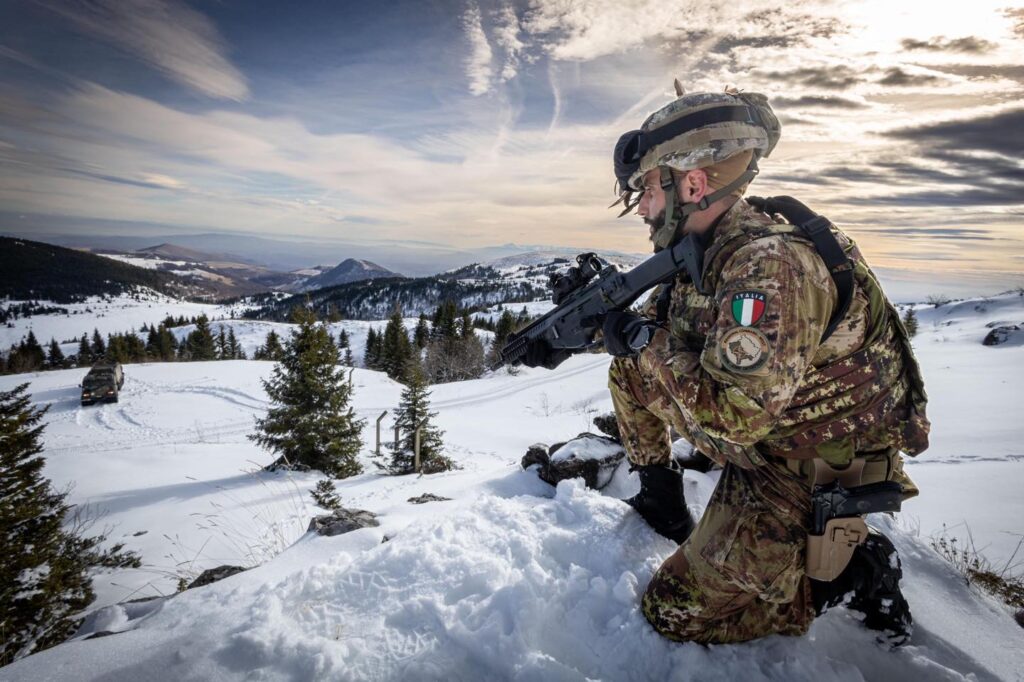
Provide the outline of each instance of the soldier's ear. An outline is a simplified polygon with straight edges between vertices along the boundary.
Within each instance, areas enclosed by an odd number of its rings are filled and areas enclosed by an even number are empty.
[[[708,194],[707,173],[702,169],[695,169],[682,174],[682,176],[677,182],[681,200],[685,202],[697,202]]]

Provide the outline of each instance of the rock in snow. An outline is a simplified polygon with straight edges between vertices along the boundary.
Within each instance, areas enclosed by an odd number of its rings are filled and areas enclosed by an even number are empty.
[[[333,511],[332,514],[316,516],[310,522],[308,530],[327,537],[339,535],[363,528],[380,526],[375,513],[363,510],[342,508]]]
[[[541,479],[555,486],[561,481],[576,478],[582,478],[588,488],[602,489],[610,482],[614,473],[625,458],[625,452],[620,443],[607,437],[589,433],[583,433],[566,443],[558,443],[546,449],[542,444],[536,444],[530,447],[520,463],[524,469],[539,464],[537,472]]]
[[[205,586],[247,570],[245,567],[230,565],[222,565],[217,567],[205,570],[193,581],[188,585],[186,589],[191,589]]]

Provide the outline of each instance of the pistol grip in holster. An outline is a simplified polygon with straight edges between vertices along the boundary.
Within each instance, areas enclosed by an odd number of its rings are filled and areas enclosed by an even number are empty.
[[[900,511],[903,489],[900,484],[892,481],[884,481],[847,488],[836,480],[826,485],[816,485],[812,493],[812,511],[811,530],[808,535],[806,573],[812,579],[823,581],[832,581],[840,575],[849,563],[857,546],[865,542],[868,535],[868,528],[862,516],[868,513]]]

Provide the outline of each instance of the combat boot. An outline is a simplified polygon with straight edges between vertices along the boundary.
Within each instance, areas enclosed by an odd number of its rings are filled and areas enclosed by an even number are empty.
[[[812,592],[816,612],[819,616],[831,607],[841,605],[864,614],[864,626],[880,632],[879,641],[892,646],[902,645],[909,640],[914,626],[909,606],[898,585],[902,577],[901,565],[896,549],[887,537],[871,529],[865,543],[857,547],[848,566],[836,579],[830,582],[811,580]]]
[[[639,475],[641,486],[638,494],[624,501],[636,510],[656,532],[680,544],[691,534],[695,524],[685,502],[682,473],[662,465],[635,466]]]

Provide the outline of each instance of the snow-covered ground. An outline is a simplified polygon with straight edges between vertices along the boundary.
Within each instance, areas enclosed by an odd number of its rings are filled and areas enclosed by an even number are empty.
[[[240,314],[248,308],[238,303],[231,306],[190,302],[166,296],[150,290],[140,288],[137,293],[106,297],[89,297],[85,302],[68,304],[41,303],[67,309],[67,314],[36,315],[11,321],[5,325],[0,325],[0,349],[4,350],[21,341],[31,329],[44,346],[52,338],[62,344],[62,352],[77,353],[77,343],[71,343],[85,333],[91,336],[95,328],[103,335],[137,330],[144,324],[157,324],[168,316],[191,318],[203,314],[211,319],[232,317]],[[0,300],[0,306],[14,306],[24,301]]]
[[[1024,298],[1009,296],[918,310],[921,329],[915,341],[928,384],[933,447],[907,467],[923,494],[907,504],[895,527],[884,517],[871,520],[893,534],[905,564],[905,589],[918,624],[913,643],[896,652],[884,652],[847,612],[837,609],[817,621],[804,639],[773,637],[745,645],[705,647],[667,643],[647,626],[637,607],[644,584],[674,545],[651,532],[623,503],[570,481],[554,490],[518,466],[528,445],[565,439],[590,428],[591,417],[612,408],[606,386],[607,356],[574,356],[554,372],[538,369],[433,387],[432,403],[450,455],[462,469],[426,477],[386,477],[373,471],[374,419],[397,405],[401,387],[379,373],[355,369],[355,407],[368,423],[364,432],[366,473],[337,483],[342,503],[380,513],[381,526],[331,538],[303,534],[308,519],[318,512],[308,494],[318,475],[257,472],[272,458],[245,438],[268,405],[260,384],[273,365],[254,361],[128,365],[121,403],[81,408],[77,399],[82,370],[0,377],[0,391],[29,380],[35,402],[52,406],[46,418],[46,474],[59,486],[75,483],[70,499],[108,512],[96,526],[143,555],[145,567],[99,575],[97,606],[173,591],[177,579],[223,563],[252,565],[285,550],[260,567],[166,601],[118,606],[97,612],[84,632],[130,630],[114,636],[71,642],[0,670],[0,679],[560,679],[757,679],[773,680],[1022,679],[1021,631],[1004,606],[968,587],[928,546],[929,536],[946,524],[966,538],[966,527],[996,565],[1009,559],[1024,528],[1024,454],[1018,404],[1024,373],[1022,345],[981,346],[990,322],[1024,323]],[[716,476],[687,473],[688,500],[698,512],[713,489]],[[232,321],[240,338],[263,340],[266,323]],[[453,500],[414,506],[406,501],[427,491]],[[611,489],[624,496],[635,483],[622,469]],[[390,432],[390,412],[382,425],[385,440]]]

